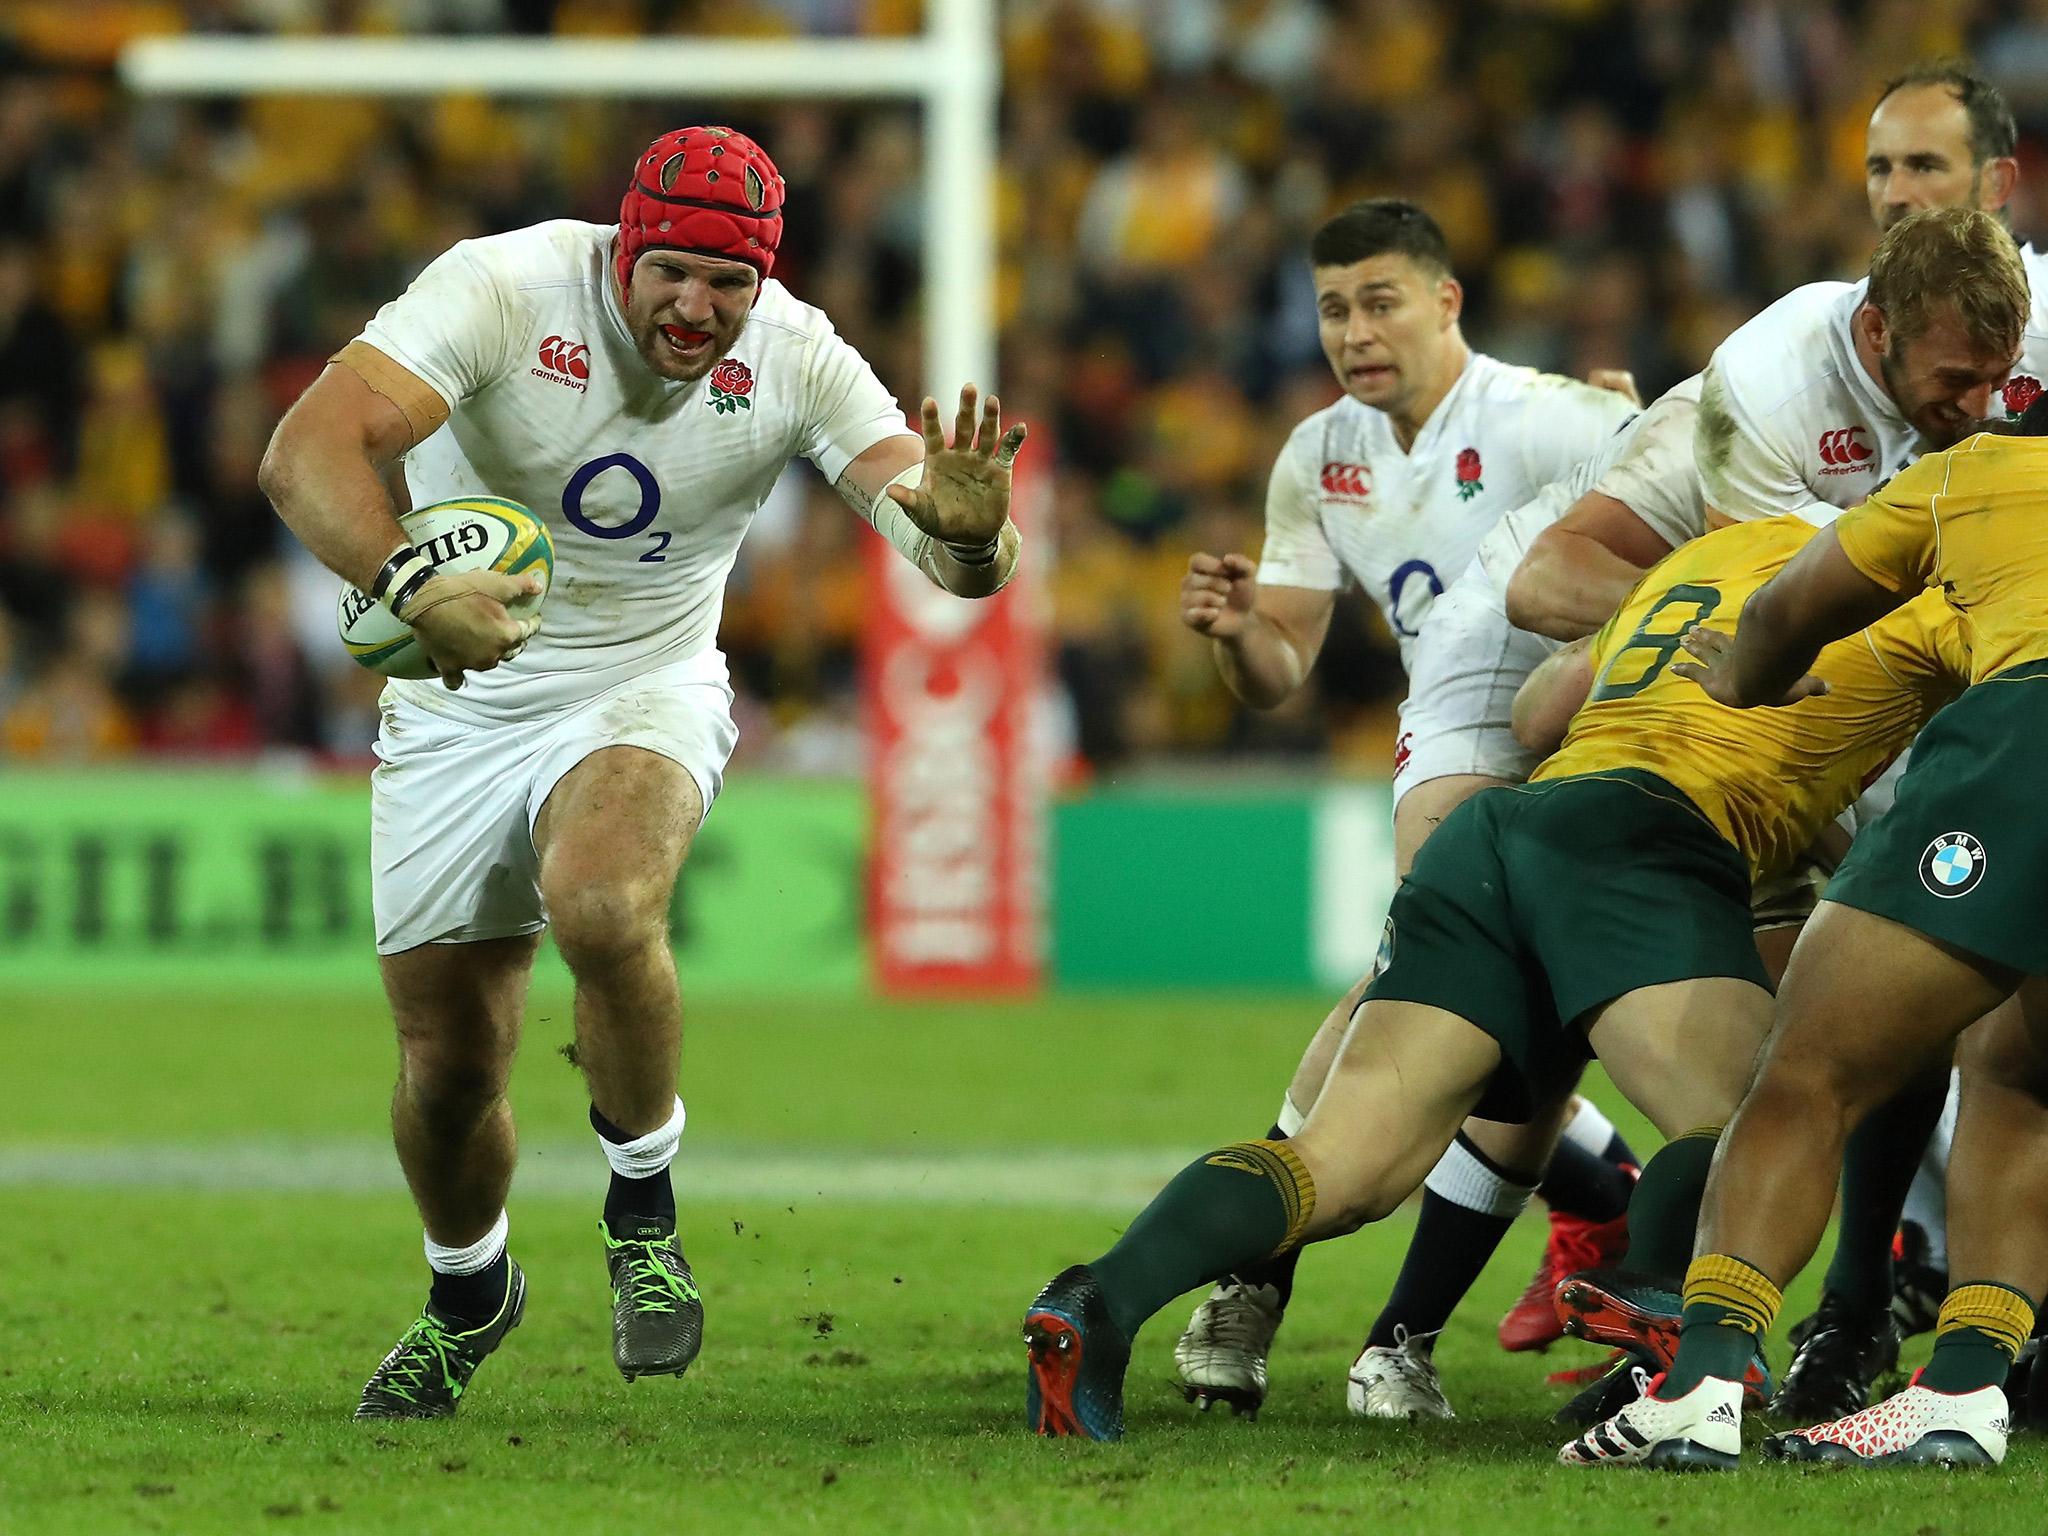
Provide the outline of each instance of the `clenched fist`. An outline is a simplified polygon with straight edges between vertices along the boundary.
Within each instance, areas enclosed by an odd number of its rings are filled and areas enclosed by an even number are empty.
[[[1217,556],[1199,553],[1192,555],[1180,591],[1180,612],[1183,623],[1196,632],[1214,639],[1229,640],[1243,633],[1257,596],[1256,563],[1239,553]]]
[[[505,606],[519,599],[537,596],[543,590],[540,577],[531,571],[515,576],[487,570],[451,575],[435,574],[404,606],[398,617],[413,628],[418,640],[450,689],[460,688],[464,672],[489,670],[517,655],[540,626],[539,614],[523,619],[511,617]]]

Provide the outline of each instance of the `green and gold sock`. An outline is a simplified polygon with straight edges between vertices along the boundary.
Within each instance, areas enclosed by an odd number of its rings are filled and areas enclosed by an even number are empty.
[[[1707,1254],[1693,1260],[1685,1276],[1683,1322],[1679,1351],[1668,1372],[1661,1394],[1666,1400],[1686,1395],[1709,1376],[1740,1381],[1760,1340],[1767,1335],[1783,1302],[1779,1288],[1758,1269],[1733,1255]]]
[[[2019,1291],[1998,1283],[1976,1282],[1952,1288],[1939,1313],[1934,1351],[1919,1378],[1919,1384],[1937,1392],[1960,1394],[2004,1384],[2016,1354],[2032,1332],[2036,1310],[2032,1300]]]
[[[1108,1252],[1088,1265],[1107,1302],[1114,1322],[1127,1339],[1134,1337],[1139,1325],[1174,1297],[1236,1269],[1296,1246],[1314,1211],[1315,1189],[1307,1169],[1286,1141],[1261,1140],[1235,1143],[1200,1157],[1175,1176]]]

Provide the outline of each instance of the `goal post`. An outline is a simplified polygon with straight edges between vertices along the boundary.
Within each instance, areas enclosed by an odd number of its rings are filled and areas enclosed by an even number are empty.
[[[995,389],[995,240],[999,63],[994,0],[926,0],[926,32],[901,38],[730,39],[685,37],[621,40],[492,37],[420,38],[173,36],[136,40],[121,53],[118,74],[129,92],[150,96],[328,95],[410,97],[468,94],[517,98],[899,102],[923,109],[922,327],[924,390],[948,407],[964,383]],[[1047,519],[1033,515],[1046,490],[1040,441],[1021,464],[1013,504],[1033,555],[1024,574],[998,597],[970,604],[905,580],[901,560],[877,558],[862,662],[873,844],[866,919],[876,980],[888,992],[1012,993],[1036,988],[1043,974],[1042,867],[1046,792],[1032,728],[1043,669],[1043,622],[1032,590],[1043,578]]]
[[[490,37],[373,38],[180,35],[140,39],[125,48],[118,63],[122,85],[138,95],[221,97],[265,95],[427,96],[470,93],[522,98],[783,99],[902,102],[924,111],[923,329],[925,390],[944,402],[967,381],[987,389],[995,383],[994,285],[999,67],[992,0],[928,0],[929,31],[909,38],[692,39],[617,40]]]

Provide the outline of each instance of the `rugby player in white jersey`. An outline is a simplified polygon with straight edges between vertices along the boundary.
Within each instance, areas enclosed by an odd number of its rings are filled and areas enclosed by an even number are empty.
[[[1918,210],[1890,224],[1862,284],[1815,283],[1794,291],[1730,336],[1715,353],[1705,377],[1694,449],[1712,523],[1789,514],[1825,526],[1926,452],[1948,447],[2003,414],[2002,388],[2027,355],[2043,356],[2039,298],[2025,293],[2011,239],[1995,215],[1972,207]],[[1897,1360],[1889,1246],[1903,1200],[1947,1091],[1946,1063],[1914,1092],[1877,1112],[1857,1135],[1867,1155],[1848,1180],[1841,1242],[1817,1313],[1800,1328],[1800,1346],[1772,1410],[1803,1422],[1832,1420],[1861,1409],[1873,1381]],[[1603,1276],[1562,1290],[1590,1337],[1625,1342],[1603,1322],[1630,1307],[1651,1313],[1669,1297],[1638,1305],[1636,1277]],[[1856,808],[1859,823],[1884,813],[1893,780],[1888,775]],[[2016,349],[2010,322],[2015,307],[2029,318]],[[1643,1185],[1660,1176],[1653,1159]]]
[[[678,1082],[681,1013],[667,922],[671,891],[695,832],[717,796],[736,735],[717,630],[725,581],[751,517],[791,459],[802,455],[937,585],[966,598],[993,594],[1015,570],[1019,537],[1007,517],[1010,467],[1024,435],[964,389],[950,448],[933,401],[923,402],[922,436],[827,318],[772,280],[784,185],[764,150],[722,126],[666,133],[637,158],[616,226],[560,220],[453,246],[339,353],[279,426],[263,465],[262,487],[311,552],[413,626],[443,681],[388,685],[372,783],[375,939],[401,1051],[392,1115],[398,1154],[424,1222],[432,1286],[424,1311],[369,1379],[358,1418],[428,1418],[452,1415],[473,1371],[523,1315],[526,1281],[507,1253],[505,1203],[516,1152],[506,1087],[539,933],[548,926],[575,979],[575,1051],[611,1180],[600,1231],[613,1291],[613,1356],[624,1377],[683,1373],[701,1346],[703,1304],[678,1240],[669,1170],[685,1120]],[[395,511],[472,493],[518,500],[550,527],[557,558],[543,629],[511,620],[502,605],[532,578],[438,575],[404,540]]]
[[[1598,452],[1632,413],[1631,402],[1618,392],[1499,362],[1469,349],[1459,325],[1463,297],[1441,233],[1425,211],[1402,200],[1355,203],[1317,229],[1310,248],[1323,349],[1345,396],[1297,426],[1275,464],[1269,484],[1261,562],[1237,553],[1194,555],[1180,593],[1182,621],[1211,640],[1219,671],[1237,698],[1256,708],[1274,708],[1302,686],[1320,651],[1339,592],[1356,585],[1376,603],[1410,666],[1431,605],[1470,562],[1492,525]],[[1177,1354],[1190,1398],[1255,1409],[1264,1396],[1264,1359],[1291,1286],[1291,1264],[1270,1277],[1228,1279],[1197,1312]],[[1455,805],[1502,774],[1466,743],[1417,761],[1404,734],[1395,784],[1396,874],[1403,873],[1431,827]],[[1290,1135],[1313,1098],[1357,999],[1356,990],[1331,1012],[1306,1054],[1274,1133]],[[1604,1149],[1613,1131],[1589,1105],[1587,1118],[1603,1128],[1579,1133]]]
[[[1908,1332],[1929,1329],[1946,1286],[1942,1180],[1946,1142],[1935,1127],[1954,1118],[1952,1075],[1937,1068],[1867,1119],[1850,1141],[1844,1169],[1842,1219],[1821,1308],[1791,1331],[1799,1350],[1778,1400],[1786,1413],[1804,1422],[1839,1417],[1862,1406],[1872,1381],[1891,1367],[1898,1346],[1890,1322]],[[1913,212],[1942,207],[1976,208],[2004,217],[2019,178],[2015,117],[1998,89],[1964,63],[1940,60],[1907,70],[1880,90],[1866,132],[1866,193],[1873,222],[1883,231]],[[1846,399],[1839,417],[1808,422],[1804,443],[1763,430],[1747,434],[1786,370],[1788,342],[1766,315],[1740,333],[1752,344],[1734,368],[1736,401],[1712,427],[1728,445],[1726,466],[1717,466],[1717,520],[1812,506],[1823,516],[1874,487],[1898,465],[1881,468],[1876,435]],[[1649,535],[1639,522],[1610,508],[1571,516],[1539,536],[1510,586],[1509,611],[1517,624],[1560,639],[1576,639],[1602,623],[1638,576],[1639,557],[1629,552]],[[2019,361],[1988,409],[1990,417],[2016,418],[2048,379],[2048,256],[2024,244],[2019,248],[2032,291],[2032,312]],[[1857,808],[1865,823],[1887,806],[1896,772]],[[1891,1252],[1895,1229],[1902,1245],[1896,1267]]]

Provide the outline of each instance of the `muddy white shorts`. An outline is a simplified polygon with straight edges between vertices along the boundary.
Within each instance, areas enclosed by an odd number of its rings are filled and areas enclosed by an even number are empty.
[[[372,778],[373,905],[378,953],[393,954],[427,943],[467,942],[537,932],[546,925],[532,828],[554,786],[583,759],[608,746],[635,746],[674,760],[695,778],[707,815],[718,794],[738,734],[730,710],[733,696],[722,655],[712,650],[631,678],[571,707],[504,723],[480,724],[449,718],[386,690]]]
[[[1519,782],[1535,769],[1542,757],[1521,746],[1512,734],[1512,704],[1523,681],[1560,646],[1558,642],[1514,628],[1507,619],[1503,599],[1476,566],[1433,602],[1413,651],[1409,690],[1401,709],[1393,788],[1395,804],[1413,786],[1440,776],[1479,774]]]

